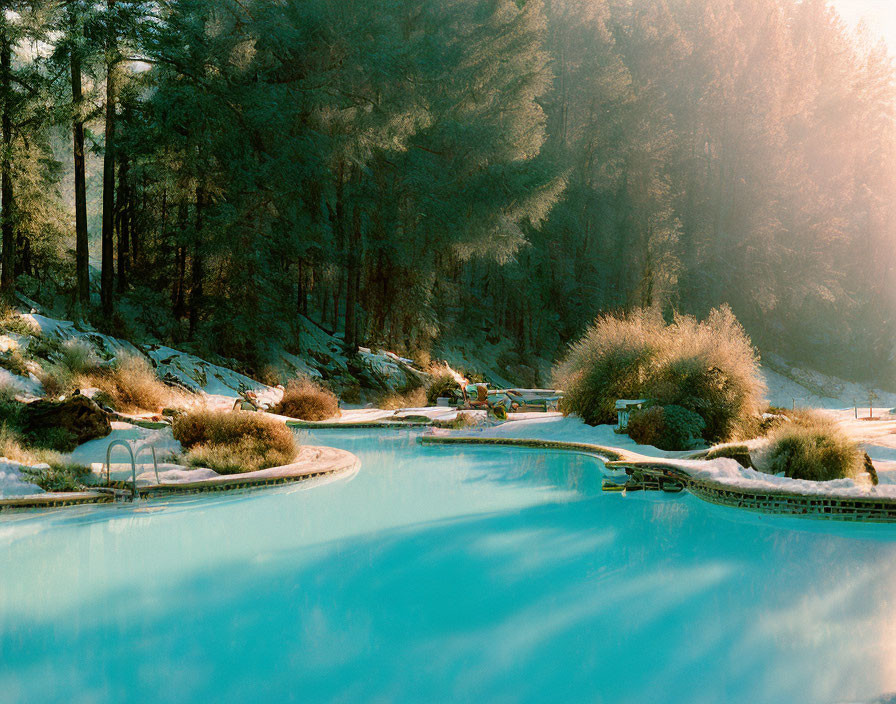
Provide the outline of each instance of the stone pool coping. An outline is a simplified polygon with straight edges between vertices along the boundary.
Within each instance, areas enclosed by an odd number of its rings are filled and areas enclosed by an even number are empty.
[[[622,449],[588,443],[534,439],[497,437],[481,437],[450,435],[423,435],[418,438],[418,442],[425,445],[434,444],[502,445],[537,449],[551,449],[573,451],[597,455],[609,461],[623,461],[636,462],[647,458],[645,456]]]
[[[609,468],[643,473],[655,479],[680,483],[691,494],[707,502],[756,512],[808,518],[828,518],[859,522],[896,523],[896,499],[887,497],[839,497],[826,494],[797,494],[782,488],[765,488],[753,490],[734,486],[715,480],[694,477],[676,465],[673,458],[659,460],[622,449],[577,442],[511,438],[491,438],[460,436],[424,435],[417,439],[423,445],[447,444],[500,445],[540,449],[576,451],[601,457]]]
[[[137,497],[144,498],[236,490],[245,490],[303,481],[327,475],[354,474],[360,467],[360,459],[352,453],[341,449],[320,446],[302,446],[295,461],[287,465],[238,474],[218,476],[200,480],[137,485]],[[50,492],[0,499],[0,512],[19,509],[50,508],[90,504],[111,503],[116,499],[116,493],[108,490],[102,491],[68,492]]]
[[[288,427],[303,429],[337,429],[392,428],[409,428],[432,427],[432,420],[424,421],[399,421],[391,420],[350,421],[344,422],[318,421],[304,421],[292,419],[284,421]]]

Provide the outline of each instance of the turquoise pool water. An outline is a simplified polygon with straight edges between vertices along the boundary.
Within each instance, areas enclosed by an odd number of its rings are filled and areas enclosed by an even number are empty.
[[[620,702],[864,702],[896,689],[896,529],[760,516],[709,505],[686,495],[600,493],[600,462],[577,454],[488,447],[420,447],[410,431],[320,431],[308,440],[354,450],[364,463],[356,478],[305,489],[294,487],[244,494],[0,518],[0,701],[5,702]]]

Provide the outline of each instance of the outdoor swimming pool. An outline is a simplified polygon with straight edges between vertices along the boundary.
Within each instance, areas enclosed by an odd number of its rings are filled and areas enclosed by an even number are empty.
[[[499,447],[420,447],[412,431],[318,431],[305,440],[352,450],[363,460],[358,476],[304,490],[302,485],[247,493],[0,517],[0,702],[438,702],[828,702],[867,701],[896,689],[896,526],[866,526],[755,515],[703,503],[688,495],[601,493],[600,461],[579,454]]]

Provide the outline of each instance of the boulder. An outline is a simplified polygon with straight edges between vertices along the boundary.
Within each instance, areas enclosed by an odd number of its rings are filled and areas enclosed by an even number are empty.
[[[22,429],[26,435],[39,435],[53,428],[61,428],[69,432],[76,440],[80,444],[96,438],[108,436],[112,429],[107,413],[93,400],[83,395],[78,394],[60,401],[40,400],[25,405],[22,411]]]

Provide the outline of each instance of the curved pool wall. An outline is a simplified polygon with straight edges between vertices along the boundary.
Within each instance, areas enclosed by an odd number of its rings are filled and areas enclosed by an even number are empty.
[[[356,477],[304,489],[305,483],[248,494],[198,497],[0,517],[0,702],[225,702],[270,701],[320,702],[547,701],[638,702],[854,702],[896,691],[896,614],[892,608],[896,574],[896,527],[813,522],[741,512],[684,495],[601,493],[601,463],[594,457],[568,452],[499,447],[421,447],[414,431],[316,430],[307,440],[353,451],[363,463]]]

